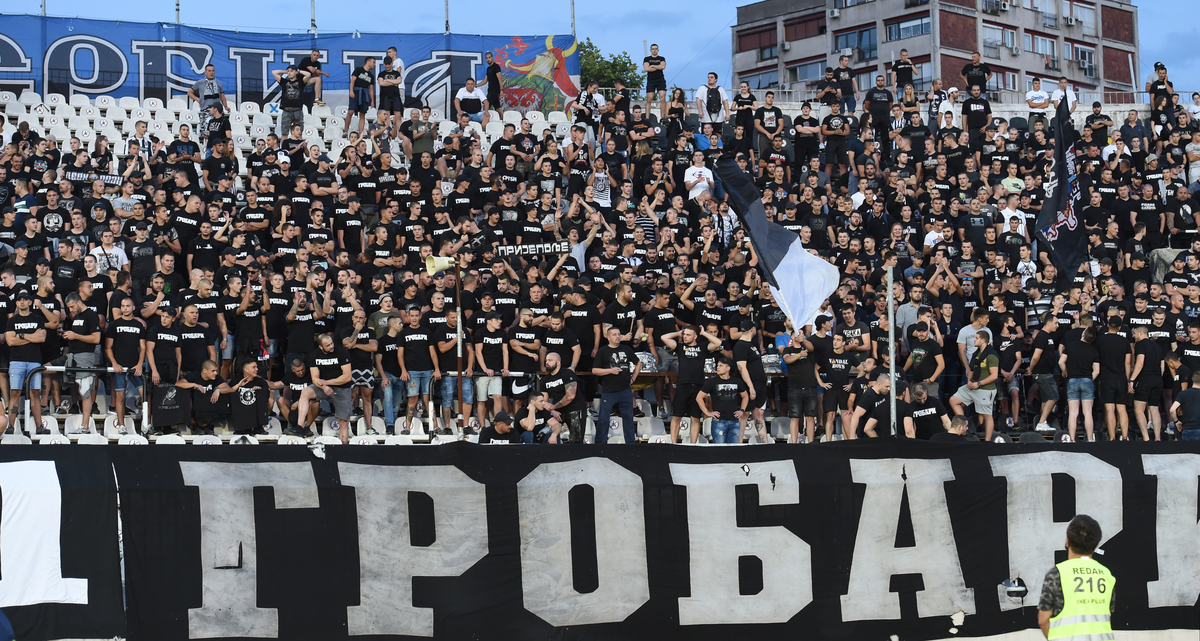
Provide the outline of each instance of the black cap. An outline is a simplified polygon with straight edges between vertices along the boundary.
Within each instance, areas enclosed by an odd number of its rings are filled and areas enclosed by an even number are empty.
[[[718,364],[724,364],[732,368],[734,365],[733,361],[727,357],[720,357],[717,361]]]
[[[1098,101],[1094,101],[1092,105],[1094,108],[1098,107],[1102,107],[1102,103]]]
[[[134,226],[135,230],[140,229],[146,229],[146,230],[150,229],[151,225],[148,221],[138,221]]]
[[[739,299],[738,304],[739,307],[752,306],[752,300],[748,297],[743,296]]]
[[[1143,292],[1143,293],[1136,294],[1135,299],[1148,301],[1150,299],[1149,298],[1148,294]]]
[[[223,257],[229,255],[237,255],[238,250],[232,247],[227,247],[222,250],[221,255]]]
[[[739,329],[744,332],[754,329],[756,326],[755,322],[749,318],[743,318],[740,323]]]
[[[48,259],[43,256],[37,260],[37,264],[48,264],[50,263],[49,259]]]
[[[361,199],[355,195],[352,195],[347,198],[347,202],[361,202]]]
[[[1113,315],[1108,318],[1107,323],[1108,327],[1113,328],[1120,328],[1123,324],[1122,319],[1117,315]]]
[[[165,313],[171,316],[174,316],[176,312],[175,308],[169,305],[160,305],[157,310],[158,312]]]
[[[926,322],[916,322],[913,327],[914,331],[922,332],[926,332],[930,329]]]
[[[269,252],[260,248],[254,252],[254,257],[269,257],[273,255]]]
[[[819,327],[825,323],[833,321],[831,317],[827,315],[818,315],[814,321],[814,327]]]
[[[1099,262],[1100,265],[1104,265],[1113,266],[1114,264],[1113,260],[1111,258],[1105,257],[1106,258],[1102,258]]]
[[[22,298],[31,299],[32,297],[31,293],[27,290],[23,289],[19,291],[15,294],[15,299],[20,299]]]
[[[513,420],[506,411],[501,411],[494,416],[493,420],[493,424],[500,423],[511,425],[513,424]]]
[[[485,317],[485,321],[491,320],[495,319],[498,320],[502,319],[502,315],[497,312],[488,312]]]
[[[377,279],[382,281],[386,280],[386,277],[381,273],[377,272],[371,277],[373,281],[374,280]]]
[[[1145,261],[1146,259],[1144,253],[1140,252],[1133,252],[1131,255],[1131,260],[1138,260]]]

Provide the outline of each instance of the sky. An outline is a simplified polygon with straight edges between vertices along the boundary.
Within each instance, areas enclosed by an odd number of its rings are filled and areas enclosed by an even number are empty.
[[[606,54],[626,51],[639,62],[647,45],[656,41],[667,60],[667,84],[691,87],[704,83],[706,72],[717,71],[724,85],[732,75],[730,28],[735,21],[737,3],[720,0],[690,0],[671,9],[656,4],[648,8],[642,0],[608,0],[604,2],[577,2],[575,8],[576,33],[580,39],[589,38]],[[1179,11],[1195,7],[1187,0],[1145,0],[1138,2],[1141,46],[1140,83],[1146,80],[1155,61],[1165,62],[1177,91],[1200,91],[1200,48],[1193,46],[1200,38],[1200,22],[1178,20]],[[499,3],[479,0],[450,0],[450,26],[454,33],[501,35],[568,34],[571,29],[571,5],[569,0],[517,0]],[[359,11],[344,11],[342,1],[315,0],[318,31],[344,31],[363,30],[404,33],[435,33],[443,31],[445,18],[443,2],[407,2],[389,5],[353,0],[350,5],[364,8]],[[309,4],[300,0],[261,0],[253,3],[231,0],[181,0],[181,21],[196,26],[305,31],[309,22]],[[169,0],[124,0],[119,3],[102,3],[102,14],[93,0],[46,0],[48,15],[90,18],[174,22],[174,4]],[[5,0],[4,12],[38,14],[41,9],[41,0]],[[378,12],[380,6],[393,7],[392,11]]]

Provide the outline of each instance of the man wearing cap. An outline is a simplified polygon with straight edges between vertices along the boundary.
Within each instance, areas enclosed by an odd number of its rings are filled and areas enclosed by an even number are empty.
[[[10,347],[9,381],[11,388],[8,406],[8,425],[14,425],[21,394],[27,376],[31,376],[29,384],[29,401],[34,419],[40,434],[42,422],[40,396],[41,382],[41,373],[32,374],[33,370],[43,365],[42,348],[47,336],[46,320],[41,313],[36,314],[30,313],[33,303],[31,294],[27,289],[18,290],[15,298],[16,314],[9,317],[6,327],[6,344]]]
[[[480,444],[486,444],[494,442],[521,443],[521,436],[514,428],[514,422],[511,416],[507,412],[501,411],[496,414],[493,420],[492,424],[486,427],[480,432],[479,441]]]

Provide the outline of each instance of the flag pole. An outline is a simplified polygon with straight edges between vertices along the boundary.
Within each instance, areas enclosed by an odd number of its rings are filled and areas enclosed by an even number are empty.
[[[896,360],[895,347],[894,279],[894,266],[887,266],[887,308],[889,349],[889,378],[892,389],[890,395],[890,411],[891,433],[898,437],[896,415],[896,394],[894,386],[897,386],[895,364]]]

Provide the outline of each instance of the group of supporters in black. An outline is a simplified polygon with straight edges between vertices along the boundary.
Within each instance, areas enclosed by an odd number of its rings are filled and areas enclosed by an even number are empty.
[[[567,106],[574,119],[568,137],[534,136],[529,119],[509,124],[489,145],[477,127],[490,101],[472,84],[455,99],[467,108],[441,141],[429,107],[395,108],[359,130],[335,159],[301,139],[299,124],[259,141],[241,168],[216,105],[200,142],[183,126],[174,141],[134,136],[116,151],[16,130],[0,157],[0,242],[10,255],[0,269],[0,311],[6,319],[4,397],[11,416],[26,382],[37,420],[43,403],[90,418],[101,380],[123,425],[126,395],[146,382],[194,390],[193,434],[224,421],[220,397],[251,391],[268,399],[290,434],[309,436],[318,414],[332,414],[345,441],[354,417],[404,435],[423,417],[439,432],[455,422],[481,442],[584,443],[590,414],[598,444],[617,434],[631,444],[644,409],[669,421],[670,440],[700,440],[703,421],[713,442],[769,441],[768,418],[790,418],[789,443],[866,436],[958,440],[972,430],[1046,429],[1064,413],[1073,439],[1078,421],[1091,439],[1097,410],[1111,439],[1128,437],[1131,414],[1143,440],[1200,435],[1200,392],[1188,393],[1200,359],[1200,208],[1190,194],[1200,187],[1200,132],[1174,93],[1163,68],[1151,91],[1156,109],[1147,123],[1131,111],[1118,128],[1096,103],[1074,145],[1090,235],[1087,263],[1056,266],[1030,232],[1046,197],[1042,182],[1055,145],[1049,120],[1031,118],[1028,130],[991,116],[979,70],[963,69],[969,96],[961,104],[936,81],[924,104],[895,76],[897,100],[881,75],[858,113],[830,68],[816,107],[805,103],[788,130],[770,91],[759,97],[745,86],[730,100],[713,73],[693,102],[651,86],[662,116],[647,112],[623,87],[604,100],[592,82]],[[726,203],[715,164],[726,153],[757,181],[767,214],[840,271],[841,281],[811,327],[793,327],[771,293],[745,229]],[[1150,271],[1150,253],[1183,244],[1165,275]],[[887,269],[895,275],[895,345],[888,342]],[[113,373],[30,374],[43,364],[59,363]],[[376,104],[373,88],[356,86],[353,107]],[[458,267],[429,274],[429,257],[451,257]],[[660,74],[667,61],[655,50],[643,66]],[[310,76],[290,68],[279,76],[301,84]],[[886,375],[893,348],[898,379]],[[238,431],[266,429],[257,419]]]

